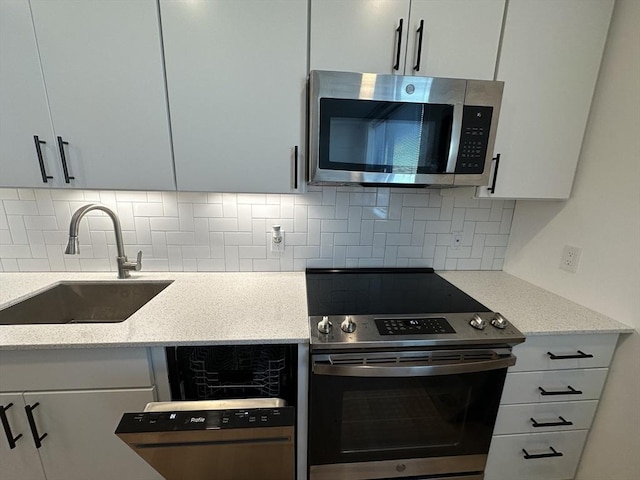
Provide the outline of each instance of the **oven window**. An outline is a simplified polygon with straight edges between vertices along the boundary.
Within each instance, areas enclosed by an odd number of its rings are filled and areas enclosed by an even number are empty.
[[[490,443],[506,372],[506,368],[492,371],[421,377],[359,377],[322,374],[312,374],[310,379],[309,406],[309,458],[312,465],[410,458],[487,454]]]
[[[338,170],[403,174],[418,174],[441,173],[445,171],[448,158],[451,136],[453,116],[453,105],[322,98],[320,102],[320,131],[319,160],[320,168]]]
[[[341,453],[371,452],[420,448],[454,446],[461,442],[470,395],[470,388],[461,387],[454,389],[435,388],[427,391],[423,388],[407,388],[400,390],[346,391],[343,396],[342,405]]]

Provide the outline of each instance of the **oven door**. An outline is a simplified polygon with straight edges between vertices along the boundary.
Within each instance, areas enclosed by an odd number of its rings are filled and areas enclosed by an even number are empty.
[[[482,478],[507,369],[515,363],[515,357],[498,355],[495,351],[451,351],[313,355],[310,389],[309,459],[311,480],[332,479],[380,479],[414,477],[422,475],[446,475],[448,479],[453,475],[465,479]]]

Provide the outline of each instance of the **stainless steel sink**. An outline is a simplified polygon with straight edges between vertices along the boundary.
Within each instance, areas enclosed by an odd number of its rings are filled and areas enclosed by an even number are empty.
[[[122,281],[112,282],[62,282],[7,308],[0,310],[0,325],[90,323],[114,323],[124,321],[173,282],[171,281],[137,282]]]

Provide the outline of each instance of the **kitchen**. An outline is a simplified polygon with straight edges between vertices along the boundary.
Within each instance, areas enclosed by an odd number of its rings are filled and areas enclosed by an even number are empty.
[[[298,272],[313,266],[431,266],[438,270],[503,270],[638,329],[638,224],[638,148],[628,141],[637,133],[637,100],[637,7],[630,2],[617,2],[571,196],[566,202],[475,198],[467,188],[444,191],[349,187],[309,187],[305,195],[244,194],[238,187],[219,185],[211,193],[171,192],[168,187],[155,191],[130,191],[3,188],[2,263],[3,271],[79,271],[94,272],[115,271],[115,252],[109,220],[96,215],[80,226],[81,257],[64,256],[70,214],[83,204],[97,201],[117,207],[129,255],[143,249],[143,271],[271,271]],[[637,470],[638,432],[628,424],[638,421],[637,394],[629,395],[631,388],[638,392],[638,333],[624,337],[614,357],[611,373],[576,478],[632,478]],[[564,244],[582,246],[579,270],[574,275],[557,268]],[[271,252],[267,244],[272,224],[280,224],[284,233],[284,252]],[[122,176],[146,182],[149,174],[130,174],[129,165],[111,168]],[[618,168],[605,170],[598,165],[602,158],[615,158]],[[460,248],[451,245],[456,232],[460,232]],[[636,78],[624,76],[634,64]],[[288,184],[273,187],[278,193],[292,186]],[[55,136],[43,147],[55,149]],[[256,178],[269,178],[270,172],[258,172]],[[386,219],[374,215],[378,211],[388,212]],[[288,157],[283,171],[293,169]],[[33,141],[26,156],[31,162]],[[2,177],[8,167],[1,163]]]

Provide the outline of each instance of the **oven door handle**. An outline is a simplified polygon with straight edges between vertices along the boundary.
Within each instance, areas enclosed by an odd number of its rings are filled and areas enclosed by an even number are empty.
[[[510,356],[497,359],[437,365],[430,364],[420,365],[405,365],[401,363],[373,364],[334,364],[314,361],[312,367],[313,374],[324,375],[356,377],[419,377],[481,372],[506,368],[515,364],[516,356]]]

